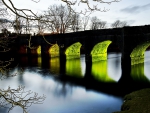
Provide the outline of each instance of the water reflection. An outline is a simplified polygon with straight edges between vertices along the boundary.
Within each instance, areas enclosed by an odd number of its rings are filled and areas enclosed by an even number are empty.
[[[46,99],[43,105],[39,105],[33,106],[29,109],[31,113],[76,113],[74,112],[81,113],[109,113],[120,110],[120,107],[122,103],[122,98],[109,94],[104,93],[108,88],[102,85],[103,89],[107,89],[103,92],[96,90],[100,92],[98,92],[91,90],[87,90],[85,86],[80,84],[76,85],[72,81],[68,81],[62,80],[60,76],[55,76],[61,74],[62,68],[64,73],[65,74],[74,77],[78,77],[77,81],[78,80],[82,82],[87,82],[88,86],[94,87],[90,83],[86,81],[85,71],[86,70],[85,55],[78,59],[66,60],[65,64],[61,65],[59,57],[54,58],[36,57],[38,56],[31,57],[33,56],[27,57],[22,57],[20,61],[20,65],[24,64],[27,65],[22,68],[22,73],[20,73],[20,68],[15,68],[12,73],[18,73],[18,75],[12,78],[6,79],[0,82],[0,88],[4,89],[11,85],[12,88],[16,88],[20,85],[24,85],[26,88],[26,90],[32,90],[39,93],[39,95],[45,94],[47,98]],[[121,66],[121,54],[114,53],[110,53],[106,61],[97,62],[93,62],[90,69],[91,74],[88,75],[96,78],[99,82],[97,83],[105,82],[105,84],[110,82],[114,82],[117,86],[116,82],[120,79],[122,73]],[[149,82],[150,78],[149,68],[150,64],[149,55],[144,64],[133,65],[131,68],[131,77],[136,81],[141,82]],[[15,109],[10,113],[20,113],[23,112],[19,109]],[[109,85],[108,87],[112,88],[114,86]],[[118,93],[116,89],[114,94]],[[4,110],[0,108],[0,111]]]
[[[111,78],[110,78],[107,72],[107,60],[103,60],[105,61],[93,62],[92,65],[92,71],[91,72],[94,77],[98,80],[104,82],[116,82]]]
[[[134,81],[144,83],[150,83],[150,75],[149,70],[150,58],[149,60],[150,56],[150,51],[145,51],[145,55],[144,59],[142,59],[144,63],[140,63],[141,59],[139,59],[138,63],[134,65],[131,66],[131,77],[132,77]],[[138,59],[137,57],[136,59]]]
[[[150,51],[146,51],[145,53],[144,66],[144,72],[146,77],[150,80],[150,71],[149,73],[150,67]]]
[[[118,79],[120,79],[122,74],[121,63],[121,54],[119,53],[110,53],[112,54],[108,54],[108,58],[107,61],[108,65],[107,69],[108,71],[108,75],[112,78],[114,78],[112,79],[116,81],[116,82],[120,80]]]
[[[38,67],[41,67],[42,65],[42,59],[40,55],[39,57],[38,55],[37,60]]]
[[[146,76],[145,77],[144,68],[144,63],[140,63],[138,64],[132,65],[131,68],[131,77],[135,80],[133,81],[146,83],[150,82]]]
[[[7,88],[8,85],[12,87],[12,88],[16,88],[17,86],[22,84],[20,80],[20,83],[19,80],[20,76],[24,76],[22,78],[26,87],[26,90],[32,90],[39,93],[39,95],[45,94],[46,95],[46,99],[43,104],[35,105],[29,108],[30,112],[33,113],[75,113],[73,112],[82,113],[95,113],[100,112],[105,113],[103,112],[111,113],[111,112],[120,110],[120,107],[122,103],[122,99],[118,97],[112,96],[104,93],[87,90],[85,88],[78,86],[65,82],[60,82],[48,73],[46,74],[41,72],[39,73],[40,68],[36,68],[32,70],[31,68],[29,68],[24,69],[24,73],[21,75],[19,75],[9,79],[5,79],[4,81],[0,82],[0,88]],[[15,109],[10,113],[20,113],[23,111],[20,109]]]
[[[19,84],[17,86],[13,87],[13,85],[9,85],[9,82],[8,85],[6,81],[14,78],[18,75],[22,76],[22,71],[20,71],[20,67],[18,72],[18,64],[16,67],[16,58],[11,58],[11,55],[7,57],[11,60],[5,60],[2,58],[0,58],[0,80],[2,84],[0,84],[0,111],[3,111],[3,113],[10,112],[16,108],[16,107],[21,109],[21,112],[27,112],[27,109],[33,104],[43,104],[41,103],[45,100],[45,96],[38,96],[38,93],[34,93],[30,90],[26,91],[25,88],[26,87]],[[22,81],[19,83],[23,84],[22,79],[24,78],[20,77],[19,78],[18,80],[17,78],[17,82],[20,81]]]
[[[80,78],[84,77],[84,74],[86,73],[82,72],[82,67],[81,62],[79,58],[75,59],[70,59],[66,60],[66,75],[68,75],[76,77],[80,77]],[[84,67],[83,66],[83,68],[84,68]]]
[[[60,61],[59,57],[52,57],[54,58],[50,58],[50,70],[53,74],[58,75],[60,74]]]

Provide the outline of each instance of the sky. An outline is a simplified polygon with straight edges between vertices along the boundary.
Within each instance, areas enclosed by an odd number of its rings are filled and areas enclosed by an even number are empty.
[[[128,25],[131,26],[148,25],[150,24],[150,0],[121,0],[120,2],[109,4],[111,5],[102,4],[98,4],[98,8],[99,7],[103,9],[104,8],[109,9],[109,11],[105,12],[94,12],[89,16],[96,16],[103,21],[105,21],[109,24],[110,24],[117,20],[126,21],[127,21]],[[59,0],[41,0],[37,3],[32,1],[33,0],[12,0],[12,1],[17,8],[24,8],[34,10],[32,11],[36,13],[45,10],[47,10],[50,5],[57,4],[65,4]],[[80,5],[75,7],[76,10],[80,10],[82,7],[82,9],[86,7],[85,5]],[[93,0],[88,0],[92,3]],[[37,1],[39,0],[34,0]]]

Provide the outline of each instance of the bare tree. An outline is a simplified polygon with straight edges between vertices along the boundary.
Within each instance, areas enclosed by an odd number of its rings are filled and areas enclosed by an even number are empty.
[[[53,5],[49,7],[47,12],[46,10],[45,13],[44,17],[51,21],[50,23],[46,23],[50,26],[48,26],[50,30],[54,31],[52,32],[64,33],[68,30],[70,25],[71,25],[72,18],[72,14],[68,9],[66,6],[60,5]]]
[[[89,18],[89,16],[86,16],[82,17],[82,27],[84,31],[87,30],[88,25],[89,21],[90,16]]]
[[[39,15],[38,13],[34,13],[31,9],[24,9],[18,8],[13,4],[12,0],[0,0],[0,4],[2,4],[7,10],[11,11],[11,15],[12,14],[25,19],[28,21],[31,21],[32,19],[32,22],[35,21],[34,23],[38,24],[39,23],[46,23],[44,24],[48,26],[46,27],[52,28],[50,29],[54,32],[55,31],[62,33],[65,33],[67,31],[69,20],[66,23],[61,17],[61,21],[62,21],[60,24],[60,20],[55,19],[57,18],[50,19],[49,20],[48,15],[44,15],[40,16]],[[74,6],[81,6],[85,4],[88,6],[86,8],[81,10],[82,11],[77,11],[78,13],[83,14],[89,13],[89,14],[94,11],[100,11],[104,12],[110,10],[108,9],[98,7],[99,4],[110,4],[115,2],[119,2],[121,0],[112,0],[108,1],[102,0],[95,0],[91,1],[87,0],[60,0],[60,4],[62,2],[66,3],[68,12],[71,13],[69,12],[75,13]],[[40,3],[40,0],[31,0],[31,2]],[[0,8],[0,12],[3,12],[2,8]],[[63,16],[64,13],[61,12],[61,16]],[[48,23],[53,23],[51,24],[46,24]],[[65,8],[61,7],[62,8],[61,10]],[[57,9],[59,10],[58,7]],[[49,15],[52,16],[54,15]],[[85,30],[85,25],[84,28]]]
[[[6,18],[1,18],[1,15],[0,18],[0,28],[2,32],[5,28],[6,29],[8,30],[11,26],[11,21],[10,21]]]
[[[99,25],[99,29],[103,29],[107,27],[106,24],[107,26],[107,22],[105,21],[101,21],[97,24]]]
[[[96,17],[92,17],[91,20],[91,25],[90,29],[93,30],[101,29],[106,28],[107,22],[106,21],[102,21],[95,16]]]
[[[105,12],[109,10],[109,9],[102,8],[98,7],[100,3],[101,4],[110,4],[116,2],[120,2],[120,0],[109,0],[111,1],[107,0],[90,0],[92,1],[88,0],[62,0],[60,1],[65,2],[70,9],[71,10],[73,10],[72,6],[73,7],[74,5],[78,5],[79,6],[83,4],[84,4],[88,7],[86,8],[85,9],[80,11],[79,13],[85,14],[86,15],[88,13],[92,13],[90,12],[96,11]]]
[[[93,30],[99,29],[98,28],[98,24],[97,23],[101,21],[95,16],[91,18],[91,25],[90,29]]]
[[[1,0],[1,3],[7,8],[14,14],[19,17],[21,17],[32,20],[39,20],[40,18],[33,12],[31,11],[33,10],[27,9],[20,9],[16,7],[15,6],[11,0],[7,0],[9,1],[7,3],[6,0]]]
[[[82,27],[81,24],[82,26],[81,19],[81,18],[79,14],[76,13],[72,15],[71,24],[71,29],[74,33],[75,32],[79,31]]]
[[[8,113],[12,110],[13,110],[14,107],[18,107],[22,108],[23,112],[24,113],[28,113],[27,109],[33,104],[42,104],[46,97],[44,96],[46,95],[40,96],[37,95],[39,94],[31,91],[32,90],[26,91],[25,92],[25,88],[24,86],[20,86],[16,89],[12,89],[11,87],[8,87],[8,89],[0,89],[0,107],[8,108]],[[9,74],[9,72],[11,69],[9,67],[14,60],[12,57],[11,59],[6,61],[0,60],[0,79],[2,80],[9,77],[13,77],[17,75],[17,73],[11,74]]]
[[[17,107],[17,106],[22,108],[23,112],[24,113],[28,113],[27,110],[32,104],[42,104],[45,99],[45,98],[44,94],[43,96],[38,96],[38,94],[36,93],[31,92],[33,91],[28,90],[30,91],[25,91],[24,88],[26,87],[20,86],[16,89],[11,89],[9,86],[8,89],[4,90],[5,89],[0,89],[0,107],[5,107],[9,108],[8,111],[8,113],[15,107]],[[31,95],[33,94],[33,96],[30,97],[30,95]]]
[[[47,28],[49,23],[47,21],[47,23],[40,21],[38,21],[37,24],[34,25],[35,28],[37,28],[37,34],[43,35],[41,34],[43,34],[45,29],[46,29],[46,26]]]
[[[102,8],[102,9],[99,7],[97,6],[100,4],[110,4],[116,2],[120,2],[120,0],[112,0],[108,1],[108,0],[107,1],[103,0],[95,0],[91,1],[87,0],[61,0],[61,2],[63,2],[67,4],[69,10],[74,12],[73,7],[74,6],[78,5],[79,6],[83,4],[86,4],[87,6],[87,8],[83,10],[82,10],[78,13],[82,13],[86,14],[87,12],[100,11],[105,12],[109,10],[109,9]],[[6,0],[1,0],[1,4],[2,2],[11,12],[20,17],[21,17],[32,20],[38,20],[45,21],[47,20],[42,20],[43,18],[38,17],[37,14],[35,14],[32,10],[28,9],[20,9],[15,6],[11,0],[8,0],[6,3]],[[37,3],[38,3],[41,1],[39,0],[30,0]],[[47,21],[49,21],[48,19]],[[94,3],[96,4],[93,4]]]
[[[1,0],[0,1],[0,28],[2,32],[5,36],[3,37],[6,37],[6,31],[7,33],[10,26],[11,28],[11,23],[9,15],[9,11],[8,13],[7,9],[3,4]]]
[[[115,22],[111,24],[111,27],[116,28],[123,27],[127,25],[127,22],[125,21],[116,20]]]
[[[23,24],[20,18],[20,16],[19,18],[16,14],[16,17],[14,21],[13,20],[12,25],[14,29],[17,34],[21,34],[23,26]]]

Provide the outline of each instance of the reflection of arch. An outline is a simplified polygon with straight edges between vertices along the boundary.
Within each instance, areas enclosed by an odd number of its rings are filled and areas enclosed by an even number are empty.
[[[77,42],[73,44],[67,48],[65,52],[66,56],[67,59],[78,58],[80,57],[80,49],[82,45],[80,42]]]
[[[66,61],[66,75],[73,76],[73,77],[77,77],[78,78],[79,77],[80,78],[84,77],[84,72],[82,72],[82,68],[84,67],[81,67],[81,63],[80,59],[69,59],[67,60]]]
[[[131,61],[131,65],[138,64],[139,63],[143,63],[144,61],[144,55],[145,51],[150,44],[150,42],[146,42],[142,44],[141,44],[134,48],[131,54],[130,53]]]
[[[92,60],[92,62],[97,61],[103,60],[107,60],[107,49],[111,42],[112,44],[112,41],[107,40],[109,41],[104,41],[99,43],[94,46],[91,52]]]
[[[50,55],[50,57],[55,57],[59,56],[59,48],[58,44],[54,44],[54,45],[50,47],[49,51]]]
[[[37,59],[38,67],[41,67],[42,61],[42,60],[41,56],[38,56]]]
[[[144,68],[144,63],[138,63],[140,64],[132,65],[131,68],[131,76],[133,79],[133,80],[137,81],[141,81],[145,83],[149,83],[150,82],[146,76],[145,77]]]
[[[50,69],[51,73],[56,74],[58,74],[59,76],[60,72],[60,61],[59,57],[52,57],[54,58],[50,58]]]
[[[104,82],[115,82],[115,80],[114,80],[110,77],[109,76],[107,72],[107,60],[102,60],[104,61],[97,62],[93,62],[92,65],[92,71],[91,72],[94,77],[99,81]]]

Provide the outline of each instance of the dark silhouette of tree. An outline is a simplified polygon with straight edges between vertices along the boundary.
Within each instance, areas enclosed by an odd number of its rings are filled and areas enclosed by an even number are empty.
[[[90,29],[93,30],[101,29],[106,28],[106,22],[104,21],[102,21],[95,16],[96,17],[92,17],[91,20],[91,25]]]
[[[76,13],[72,15],[71,24],[71,29],[73,32],[77,32],[77,31],[81,30],[82,26],[81,27],[82,23],[81,18],[79,14]]]
[[[115,28],[119,28],[122,27],[127,26],[127,22],[125,21],[116,20],[115,22],[111,24],[111,27]]]

